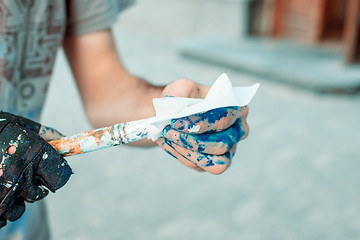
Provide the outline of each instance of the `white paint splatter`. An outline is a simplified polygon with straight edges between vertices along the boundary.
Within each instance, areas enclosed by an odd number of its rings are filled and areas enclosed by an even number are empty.
[[[80,147],[83,153],[89,152],[93,150],[97,149],[97,144],[94,136],[90,136],[87,138],[82,140],[80,144]]]
[[[108,144],[112,142],[111,134],[107,131],[101,136],[100,142],[101,140],[101,144]]]
[[[70,150],[70,146],[64,146],[62,145],[60,150],[58,150],[58,153],[63,154],[69,153],[71,149]]]
[[[191,133],[199,132],[200,128],[200,125],[197,125],[192,127],[187,131]]]
[[[10,146],[13,146],[18,147],[18,142],[13,140],[12,139],[9,143]],[[21,134],[20,136],[19,134],[18,139],[20,138],[21,140]]]
[[[3,153],[1,164],[2,166],[4,164],[5,160],[9,158],[9,153],[8,155],[7,151],[5,155],[3,150],[2,153],[3,151],[2,155]]]
[[[113,132],[115,142],[116,140],[119,144],[121,142],[120,139],[120,133],[119,124],[115,124],[117,125],[114,125]]]
[[[5,183],[2,184],[7,188],[11,188],[13,184],[11,181],[8,181]]]

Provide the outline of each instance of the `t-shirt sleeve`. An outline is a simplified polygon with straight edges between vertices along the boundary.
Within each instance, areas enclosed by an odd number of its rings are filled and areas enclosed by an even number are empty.
[[[112,24],[116,21],[119,13],[131,5],[136,1],[134,0],[67,0],[67,25],[65,34],[70,36],[81,35],[88,33],[102,30],[110,28]]]

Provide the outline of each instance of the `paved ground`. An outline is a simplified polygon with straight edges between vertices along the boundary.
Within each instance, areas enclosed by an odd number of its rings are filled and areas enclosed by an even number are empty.
[[[156,83],[164,83],[182,77],[187,77],[210,85],[222,72],[226,72],[236,85],[246,85],[257,82],[262,84],[250,107],[249,121],[251,128],[250,136],[239,145],[237,154],[229,171],[219,176],[198,173],[187,169],[157,148],[148,149],[134,148],[124,146],[67,158],[76,173],[65,187],[47,199],[54,240],[77,239],[81,240],[92,239],[203,240],[227,239],[232,240],[325,239],[329,240],[346,239],[360,239],[360,193],[359,189],[360,149],[360,95],[320,95],[274,83],[220,67],[180,58],[176,50],[178,38],[152,33],[151,28],[140,32],[136,26],[129,27],[122,23],[114,29],[125,64],[134,72]],[[74,134],[91,128],[87,122],[74,84],[61,53],[56,64],[56,70],[45,109],[43,122],[60,130],[66,134]]]

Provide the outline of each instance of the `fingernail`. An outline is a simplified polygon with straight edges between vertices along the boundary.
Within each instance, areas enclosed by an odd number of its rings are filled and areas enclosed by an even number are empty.
[[[162,133],[163,137],[166,137],[167,132],[172,128],[168,125],[169,126],[165,127]]]

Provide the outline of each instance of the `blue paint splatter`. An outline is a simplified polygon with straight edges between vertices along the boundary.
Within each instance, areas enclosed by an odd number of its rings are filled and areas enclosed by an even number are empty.
[[[228,111],[227,108],[219,108],[197,115],[199,116],[199,120],[196,121],[206,121],[210,124],[214,124],[214,123],[222,118],[227,116],[228,115]]]
[[[198,145],[198,150],[201,152],[205,150],[206,145],[216,143],[222,143],[227,148],[226,151],[229,151],[233,146],[239,142],[241,138],[245,133],[242,129],[240,121],[237,121],[233,126],[229,128],[224,131],[216,133],[207,133],[201,134],[195,135],[197,134],[190,135],[193,139]]]
[[[178,132],[175,133],[178,135],[178,140],[175,144],[185,148],[191,150],[197,149],[198,152],[204,152],[208,146],[218,146],[222,148],[227,152],[235,145],[239,142],[241,138],[245,133],[242,127],[240,119],[238,119],[231,127],[223,131],[214,133],[193,134],[189,134]],[[164,136],[170,127],[167,127],[163,132]]]
[[[206,147],[206,145],[204,144],[198,144],[198,152],[204,152],[204,151]]]
[[[205,158],[205,156],[203,155],[199,155],[197,158],[198,163],[199,162]]]
[[[189,149],[193,149],[193,145],[188,142],[187,140],[188,136],[186,135],[179,135],[179,139],[181,143],[182,143],[185,148]]]
[[[225,165],[225,162],[220,160],[216,160],[215,163],[218,165]]]
[[[169,151],[165,149],[164,149],[167,153],[176,159],[178,158],[176,157]]]
[[[166,144],[181,156],[185,159],[191,162],[187,157],[177,151],[173,145],[174,144],[170,141],[166,139],[165,140],[165,144]],[[176,159],[178,158],[176,157],[175,157]]]
[[[180,130],[184,130],[185,128],[185,122],[184,120],[186,119],[182,118],[180,119],[172,119],[171,122],[171,127],[176,129]],[[175,126],[176,125],[181,125],[176,128],[175,127]]]
[[[204,167],[207,167],[214,166],[214,165],[213,161],[209,159]]]
[[[165,127],[162,133],[163,137],[165,137],[167,132],[170,130],[170,126],[168,125],[169,126]]]
[[[188,122],[188,129],[192,128],[193,127],[198,123],[202,122],[206,122],[210,125],[213,124],[223,118],[228,116],[230,114],[235,115],[229,110],[233,109],[231,110],[237,111],[239,107],[222,107],[224,108],[219,108],[208,111],[208,112],[196,114],[193,116],[189,116],[178,119],[174,119],[170,122],[173,129],[176,123],[177,123],[181,125],[182,126],[177,129],[182,130],[184,130],[185,126],[185,122]]]

